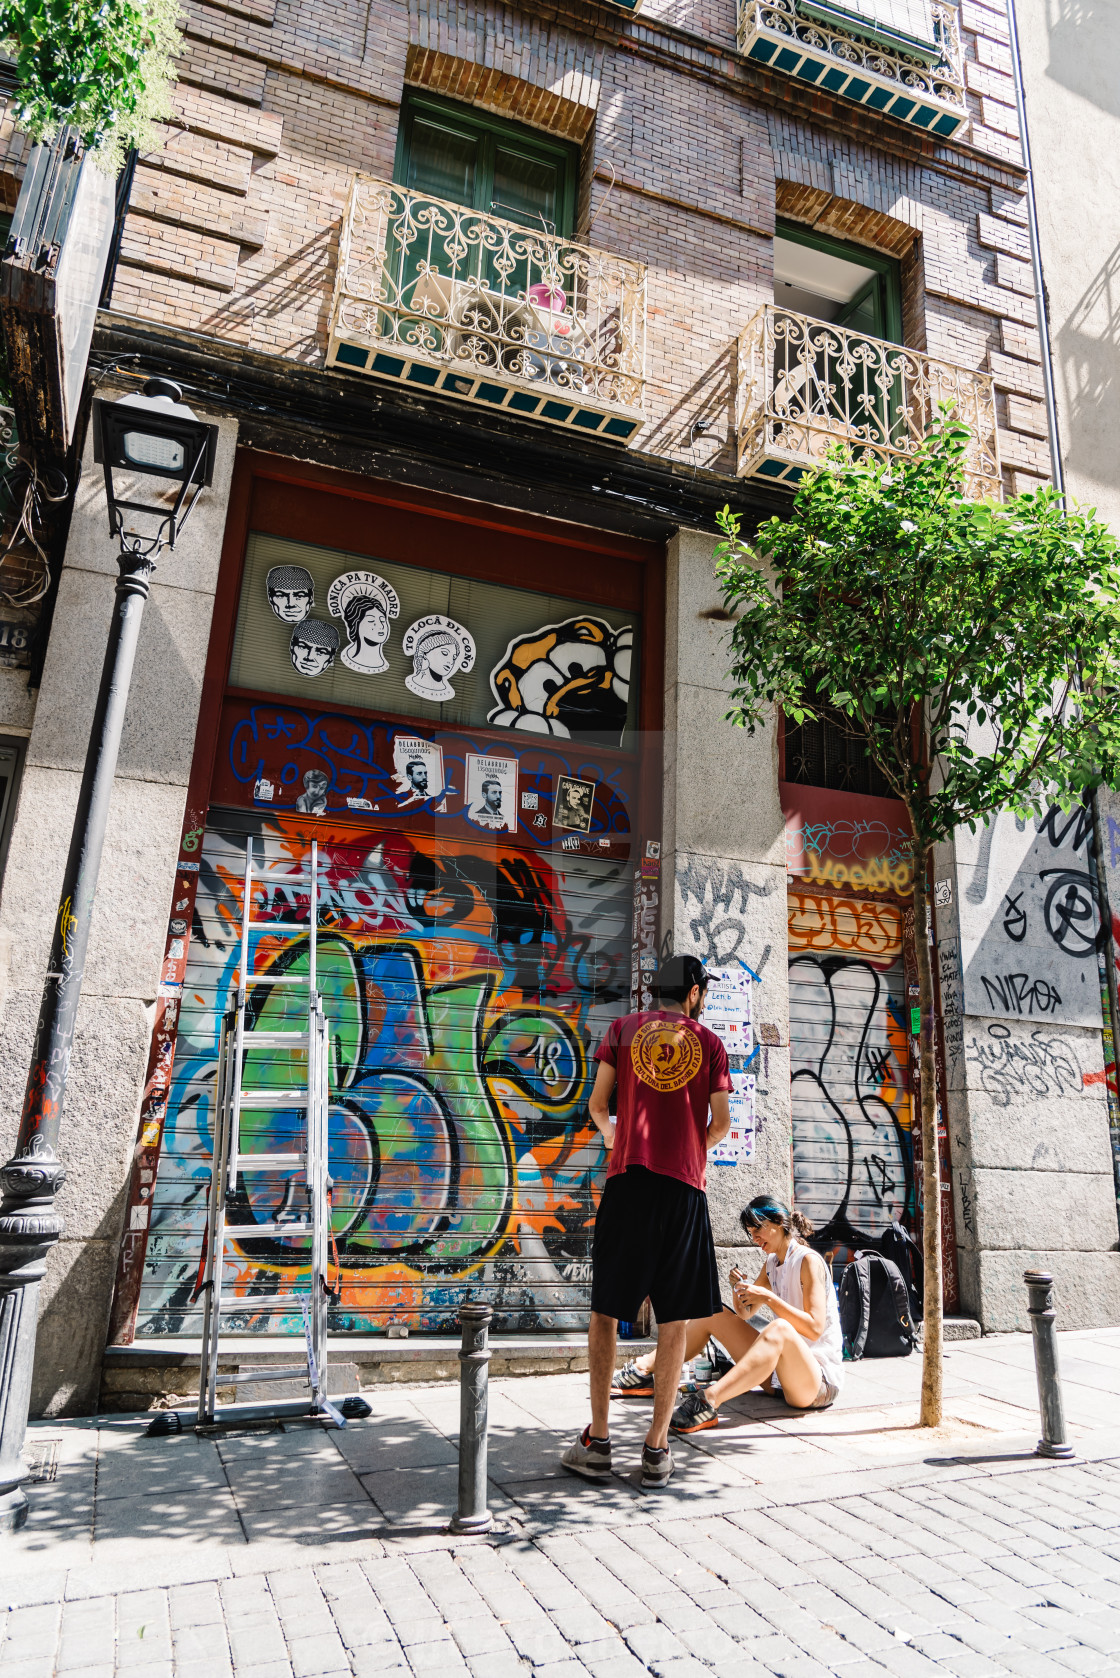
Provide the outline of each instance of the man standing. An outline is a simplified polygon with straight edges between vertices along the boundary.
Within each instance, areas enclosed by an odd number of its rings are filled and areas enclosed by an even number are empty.
[[[659,1008],[613,1021],[596,1055],[599,1065],[588,1109],[610,1154],[608,1177],[597,1215],[592,1251],[592,1288],[589,1350],[592,1422],[562,1457],[563,1466],[592,1480],[605,1480],[612,1474],[608,1413],[619,1319],[632,1321],[648,1295],[659,1323],[653,1418],[643,1449],[641,1485],[648,1490],[665,1485],[673,1472],[667,1429],[679,1387],[688,1319],[710,1316],[721,1308],[720,1291],[705,1191],[707,1153],[730,1129],[730,1077],[726,1052],[716,1035],[698,1022],[709,978],[696,956],[674,956],[661,965],[655,985]],[[612,1124],[607,1103],[617,1083],[617,1125]]]

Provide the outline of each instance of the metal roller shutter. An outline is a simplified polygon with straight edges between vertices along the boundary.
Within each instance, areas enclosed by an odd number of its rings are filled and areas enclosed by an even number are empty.
[[[902,910],[893,904],[791,891],[789,898],[789,977],[794,1199],[822,1236],[853,1247],[882,1233],[894,1217],[913,1218],[914,1206],[906,999],[902,952]]]
[[[287,817],[273,821],[231,811],[213,813],[204,838],[169,1098],[137,1318],[138,1336],[198,1333],[202,1314],[190,1301],[202,1245],[218,1030],[237,983],[246,837],[254,833],[254,865],[268,873],[254,915],[291,920],[302,887],[284,884],[305,867],[306,847],[314,834],[328,882],[321,909],[317,965],[333,1042],[329,1173],[334,1178],[331,1270],[341,1287],[331,1311],[331,1331],[373,1332],[394,1323],[432,1332],[449,1328],[465,1294],[493,1303],[501,1329],[572,1329],[585,1325],[589,1299],[589,1238],[605,1165],[602,1145],[586,1113],[590,1058],[611,1019],[629,1007],[632,863],[560,851],[538,856],[487,835],[472,842],[409,830],[405,817],[390,833],[362,834]],[[280,1237],[243,1241],[226,1278],[247,1293],[286,1290],[299,1278],[292,1253]],[[298,990],[251,985],[249,1012],[256,1030],[285,1029],[306,1004]],[[242,1191],[242,1214],[263,1223],[297,1214],[280,1182],[258,1173]],[[306,934],[280,930],[259,939],[255,963],[297,971],[306,960]],[[253,1083],[292,1087],[299,1051],[261,1047]],[[300,1116],[295,1111],[259,1114],[259,1151],[283,1151]],[[231,1331],[296,1332],[300,1319],[248,1306]]]

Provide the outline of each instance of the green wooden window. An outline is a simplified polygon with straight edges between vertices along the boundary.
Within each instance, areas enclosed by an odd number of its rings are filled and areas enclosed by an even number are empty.
[[[775,238],[787,244],[800,247],[807,253],[815,253],[864,271],[851,295],[842,299],[829,299],[835,305],[822,315],[836,325],[894,343],[902,342],[902,316],[899,265],[895,260],[861,246],[848,243],[794,224],[778,221]],[[775,300],[782,303],[781,287],[776,285]],[[809,278],[805,288],[811,290],[813,282]],[[812,272],[811,255],[807,271]]]
[[[799,10],[837,28],[850,31],[896,51],[913,55],[935,63],[940,51],[930,0],[797,0]]]
[[[574,228],[578,172],[578,148],[551,139],[521,125],[495,118],[474,109],[419,95],[410,95],[403,108],[394,178],[399,185],[551,234],[570,238]]]

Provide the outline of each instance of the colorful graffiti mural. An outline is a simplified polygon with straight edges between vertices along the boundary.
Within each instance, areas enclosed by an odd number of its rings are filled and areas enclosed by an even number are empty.
[[[394,1322],[434,1331],[454,1319],[465,1290],[490,1302],[506,1327],[576,1327],[587,1310],[589,1235],[605,1163],[601,1142],[586,1116],[589,1051],[629,1000],[632,882],[626,865],[565,854],[550,861],[498,842],[458,843],[402,832],[375,839],[317,825],[322,880],[317,977],[331,1028],[332,1261],[338,1293],[330,1315],[333,1329],[371,1332]],[[288,883],[305,871],[309,824],[283,817],[211,827],[205,835],[143,1278],[137,1334],[191,1332],[199,1312],[191,1303],[203,1227],[219,1026],[238,985],[246,832],[254,830],[254,920],[277,920],[278,931],[260,936],[248,985],[250,1031],[292,1030],[302,1008],[298,990],[253,983],[254,974],[307,972],[307,934],[283,926],[307,914],[307,886]],[[299,1327],[261,1309],[262,1298],[295,1280],[300,1248],[272,1235],[242,1240],[227,1282],[246,1297],[245,1315],[230,1322],[240,1331]],[[272,1223],[299,1216],[287,1177],[247,1172],[238,1186],[238,1221]],[[299,1085],[304,1050],[253,1049],[250,1039],[245,1086],[288,1090]],[[241,1130],[246,1151],[283,1152],[301,1129],[299,1109],[246,1113]]]
[[[902,948],[903,910],[894,904],[790,890],[788,898],[792,1125],[795,1200],[824,1238],[854,1247],[881,1234],[895,1217],[912,1220],[915,1209],[906,990]]]
[[[912,865],[908,824],[903,805],[892,800],[782,781],[780,787],[785,826],[787,872],[796,879],[818,886],[908,896],[912,889]]]

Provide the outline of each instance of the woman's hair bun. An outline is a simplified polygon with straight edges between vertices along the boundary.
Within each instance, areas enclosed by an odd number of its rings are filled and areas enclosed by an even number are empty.
[[[814,1234],[814,1226],[810,1219],[799,1211],[792,1211],[790,1221],[793,1230],[802,1237],[807,1239]]]

